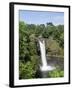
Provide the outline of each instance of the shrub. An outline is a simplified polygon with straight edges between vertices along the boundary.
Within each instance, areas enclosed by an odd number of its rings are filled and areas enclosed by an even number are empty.
[[[57,77],[63,77],[64,75],[64,71],[59,69],[57,69],[55,70],[51,71],[48,73],[48,77],[54,78]]]

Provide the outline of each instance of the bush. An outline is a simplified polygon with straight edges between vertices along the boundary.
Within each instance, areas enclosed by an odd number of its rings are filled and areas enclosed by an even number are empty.
[[[20,61],[19,65],[20,63],[19,68],[20,69],[19,72],[20,70],[19,75],[19,79],[29,79],[34,77],[36,72],[33,68],[34,67],[31,62],[29,62],[25,63],[25,64]]]
[[[48,77],[53,78],[59,77],[63,77],[64,75],[64,71],[59,69],[55,69],[57,70],[50,71],[48,74]]]

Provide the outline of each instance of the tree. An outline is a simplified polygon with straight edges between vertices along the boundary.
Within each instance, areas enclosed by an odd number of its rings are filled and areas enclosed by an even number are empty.
[[[32,24],[26,24],[25,22],[21,22],[20,20],[19,25],[19,78],[22,79],[38,78],[42,76],[38,75],[40,74],[39,66],[41,62],[40,61],[40,51],[37,39],[38,38],[41,36],[42,38],[46,38],[46,48],[47,54],[52,56],[53,55],[63,55],[64,47],[64,25],[62,25],[54,26],[53,23],[49,22],[51,23],[47,23],[47,25],[42,24],[38,25]]]
[[[49,22],[45,24],[48,26],[54,26],[52,22]]]
[[[58,25],[56,28],[55,32],[54,33],[54,39],[59,43],[60,47],[64,48],[64,25]]]

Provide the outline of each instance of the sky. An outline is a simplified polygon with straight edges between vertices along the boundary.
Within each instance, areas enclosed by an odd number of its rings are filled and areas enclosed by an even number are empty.
[[[35,25],[40,24],[46,24],[47,22],[51,22],[55,25],[64,24],[64,13],[62,12],[56,12],[42,11],[38,11],[24,10],[20,10],[19,13],[19,20],[22,21],[23,21],[28,24],[37,24]]]

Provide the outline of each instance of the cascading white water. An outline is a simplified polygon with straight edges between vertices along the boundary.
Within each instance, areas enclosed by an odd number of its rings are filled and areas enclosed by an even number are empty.
[[[40,47],[41,53],[41,57],[42,63],[44,67],[47,66],[46,56],[45,47],[45,41],[43,40],[39,40]]]
[[[50,71],[54,69],[55,68],[47,64],[46,55],[45,42],[45,40],[43,39],[39,39],[40,50],[41,54],[42,66],[40,67],[41,71]]]

